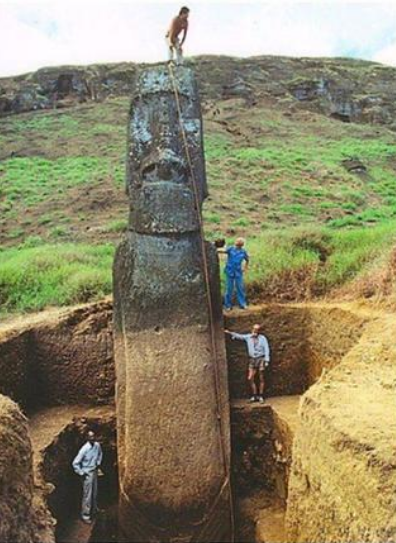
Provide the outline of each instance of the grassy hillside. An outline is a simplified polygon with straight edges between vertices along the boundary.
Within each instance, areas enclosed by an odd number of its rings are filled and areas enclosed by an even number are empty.
[[[231,241],[236,235],[246,235],[254,263],[248,277],[252,295],[289,299],[327,293],[353,279],[376,263],[385,261],[393,244],[396,221],[396,153],[395,134],[384,126],[341,122],[311,111],[293,110],[287,101],[261,100],[249,107],[243,97],[217,101],[204,109],[205,147],[210,195],[204,207],[205,227],[209,240],[222,234]],[[49,304],[65,304],[100,296],[111,291],[111,264],[113,248],[126,226],[127,202],[124,192],[124,168],[128,98],[118,97],[103,102],[78,105],[73,108],[21,114],[0,119],[0,303],[3,310],[41,309]]]

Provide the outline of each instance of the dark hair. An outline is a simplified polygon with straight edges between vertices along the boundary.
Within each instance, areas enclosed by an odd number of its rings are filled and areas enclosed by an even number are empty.
[[[189,13],[190,11],[190,9],[188,7],[184,6],[180,9],[179,14],[179,15],[186,14],[184,13]]]

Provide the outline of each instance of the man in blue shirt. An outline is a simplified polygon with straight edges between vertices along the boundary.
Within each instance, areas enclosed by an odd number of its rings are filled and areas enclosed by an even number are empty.
[[[81,517],[84,522],[88,524],[92,523],[92,516],[96,514],[98,510],[97,505],[98,471],[102,461],[102,452],[101,445],[95,439],[95,435],[93,431],[87,432],[87,442],[81,448],[72,463],[73,469],[82,479],[83,492],[82,501]]]
[[[224,299],[224,305],[226,310],[231,310],[234,291],[235,288],[238,305],[244,310],[247,306],[243,275],[248,270],[249,256],[244,247],[244,238],[237,238],[234,245],[224,250],[218,251],[227,254],[227,262],[225,267],[226,281],[226,291]],[[243,262],[245,262],[244,268],[243,266]]]
[[[265,383],[264,372],[265,368],[269,366],[270,358],[270,353],[268,341],[266,337],[260,333],[261,326],[255,323],[250,334],[239,334],[225,329],[225,333],[230,335],[232,339],[245,341],[247,345],[249,358],[248,380],[250,384],[252,392],[252,395],[249,401],[252,402],[258,401],[263,404],[264,400],[264,393]],[[259,394],[257,394],[257,386],[255,382],[255,379],[257,371],[259,372]]]

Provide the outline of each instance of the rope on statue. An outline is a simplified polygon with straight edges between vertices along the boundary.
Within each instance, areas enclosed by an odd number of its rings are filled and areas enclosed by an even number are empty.
[[[203,222],[200,211],[200,202],[196,179],[192,162],[189,150],[188,142],[183,122],[180,100],[176,81],[171,63],[168,66],[173,88],[177,109],[180,128],[186,157],[190,172],[191,182],[195,203],[200,234],[200,241],[203,265],[203,269],[207,302],[210,330],[212,355],[214,359],[214,370],[217,416],[219,424],[221,453],[226,478],[214,503],[207,516],[207,520],[211,517],[225,488],[229,485],[229,496],[231,520],[231,540],[234,541],[235,535],[233,500],[232,496],[230,478],[230,468],[227,459],[221,414],[220,391],[218,360],[215,335],[215,330],[209,272],[208,261],[205,245],[204,238]]]

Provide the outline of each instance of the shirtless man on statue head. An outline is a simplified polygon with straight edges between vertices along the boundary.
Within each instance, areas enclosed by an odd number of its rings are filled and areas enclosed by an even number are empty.
[[[169,29],[166,35],[166,40],[168,49],[169,61],[173,61],[173,55],[176,50],[176,64],[183,64],[183,52],[182,47],[185,41],[187,35],[188,25],[188,17],[190,11],[188,7],[184,6],[180,10],[178,15],[172,21]],[[180,41],[179,36],[183,31],[183,35]]]

